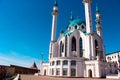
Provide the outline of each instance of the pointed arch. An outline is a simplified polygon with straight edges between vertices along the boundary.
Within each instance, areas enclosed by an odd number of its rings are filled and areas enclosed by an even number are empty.
[[[83,41],[81,37],[80,36],[79,43],[79,47],[80,53],[80,57],[83,57]]]
[[[99,41],[95,40],[95,55],[98,56],[98,42]]]
[[[62,40],[60,43],[60,58],[62,55]]]
[[[65,37],[65,58],[67,55],[67,34]]]
[[[64,52],[64,42],[62,45],[62,52]]]
[[[71,49],[72,51],[76,51],[76,40],[74,36],[72,38],[72,42]]]

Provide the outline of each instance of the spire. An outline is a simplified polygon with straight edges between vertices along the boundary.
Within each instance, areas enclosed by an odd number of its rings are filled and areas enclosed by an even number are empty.
[[[71,13],[70,20],[73,20],[73,14],[71,10]]]
[[[57,0],[55,0],[54,6],[58,6]]]
[[[99,13],[99,9],[96,3],[96,13]]]
[[[97,24],[101,24],[101,18],[99,9],[96,3],[96,22]]]
[[[35,61],[34,62],[31,67],[33,69],[37,69],[37,67]]]
[[[102,38],[102,21],[99,9],[97,5],[96,6],[96,21],[95,19],[96,23],[96,30],[98,35]]]

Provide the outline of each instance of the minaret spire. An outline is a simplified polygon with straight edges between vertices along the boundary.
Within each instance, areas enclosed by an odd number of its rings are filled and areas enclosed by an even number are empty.
[[[57,0],[55,0],[55,2],[54,6],[58,6]]]
[[[96,6],[96,21],[95,19],[96,23],[96,29],[98,30],[96,30],[98,35],[102,38],[102,21],[99,9],[97,5]]]
[[[73,14],[71,10],[70,22],[73,21]]]

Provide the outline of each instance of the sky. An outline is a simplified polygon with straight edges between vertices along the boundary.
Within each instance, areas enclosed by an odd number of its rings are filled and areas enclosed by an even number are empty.
[[[48,61],[49,46],[51,35],[52,16],[51,14],[54,3],[54,0],[0,0],[0,65],[10,65],[10,64],[27,67],[30,67],[34,61],[37,63],[38,67],[40,67],[40,62],[41,58],[40,54],[44,52],[44,61]],[[94,30],[95,32],[95,10],[96,4],[97,4],[100,10],[101,16],[102,18],[103,36],[106,53],[111,53],[116,51],[120,51],[120,46],[119,48],[120,42],[120,31],[119,33],[120,27],[120,4],[119,6],[120,0],[92,0],[92,6],[91,4],[92,10],[92,19]],[[83,20],[85,20],[84,4],[83,6],[82,1],[83,0],[58,0],[59,12],[57,31],[57,38],[59,37],[59,33],[63,30],[65,31],[69,21],[71,12],[72,11],[74,18],[75,19],[79,18]]]

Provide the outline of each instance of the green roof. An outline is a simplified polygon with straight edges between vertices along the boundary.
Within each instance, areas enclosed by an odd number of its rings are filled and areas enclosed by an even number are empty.
[[[80,19],[76,19],[72,21],[71,21],[69,25],[69,26],[80,25],[83,23],[85,24],[85,21],[84,21]]]

